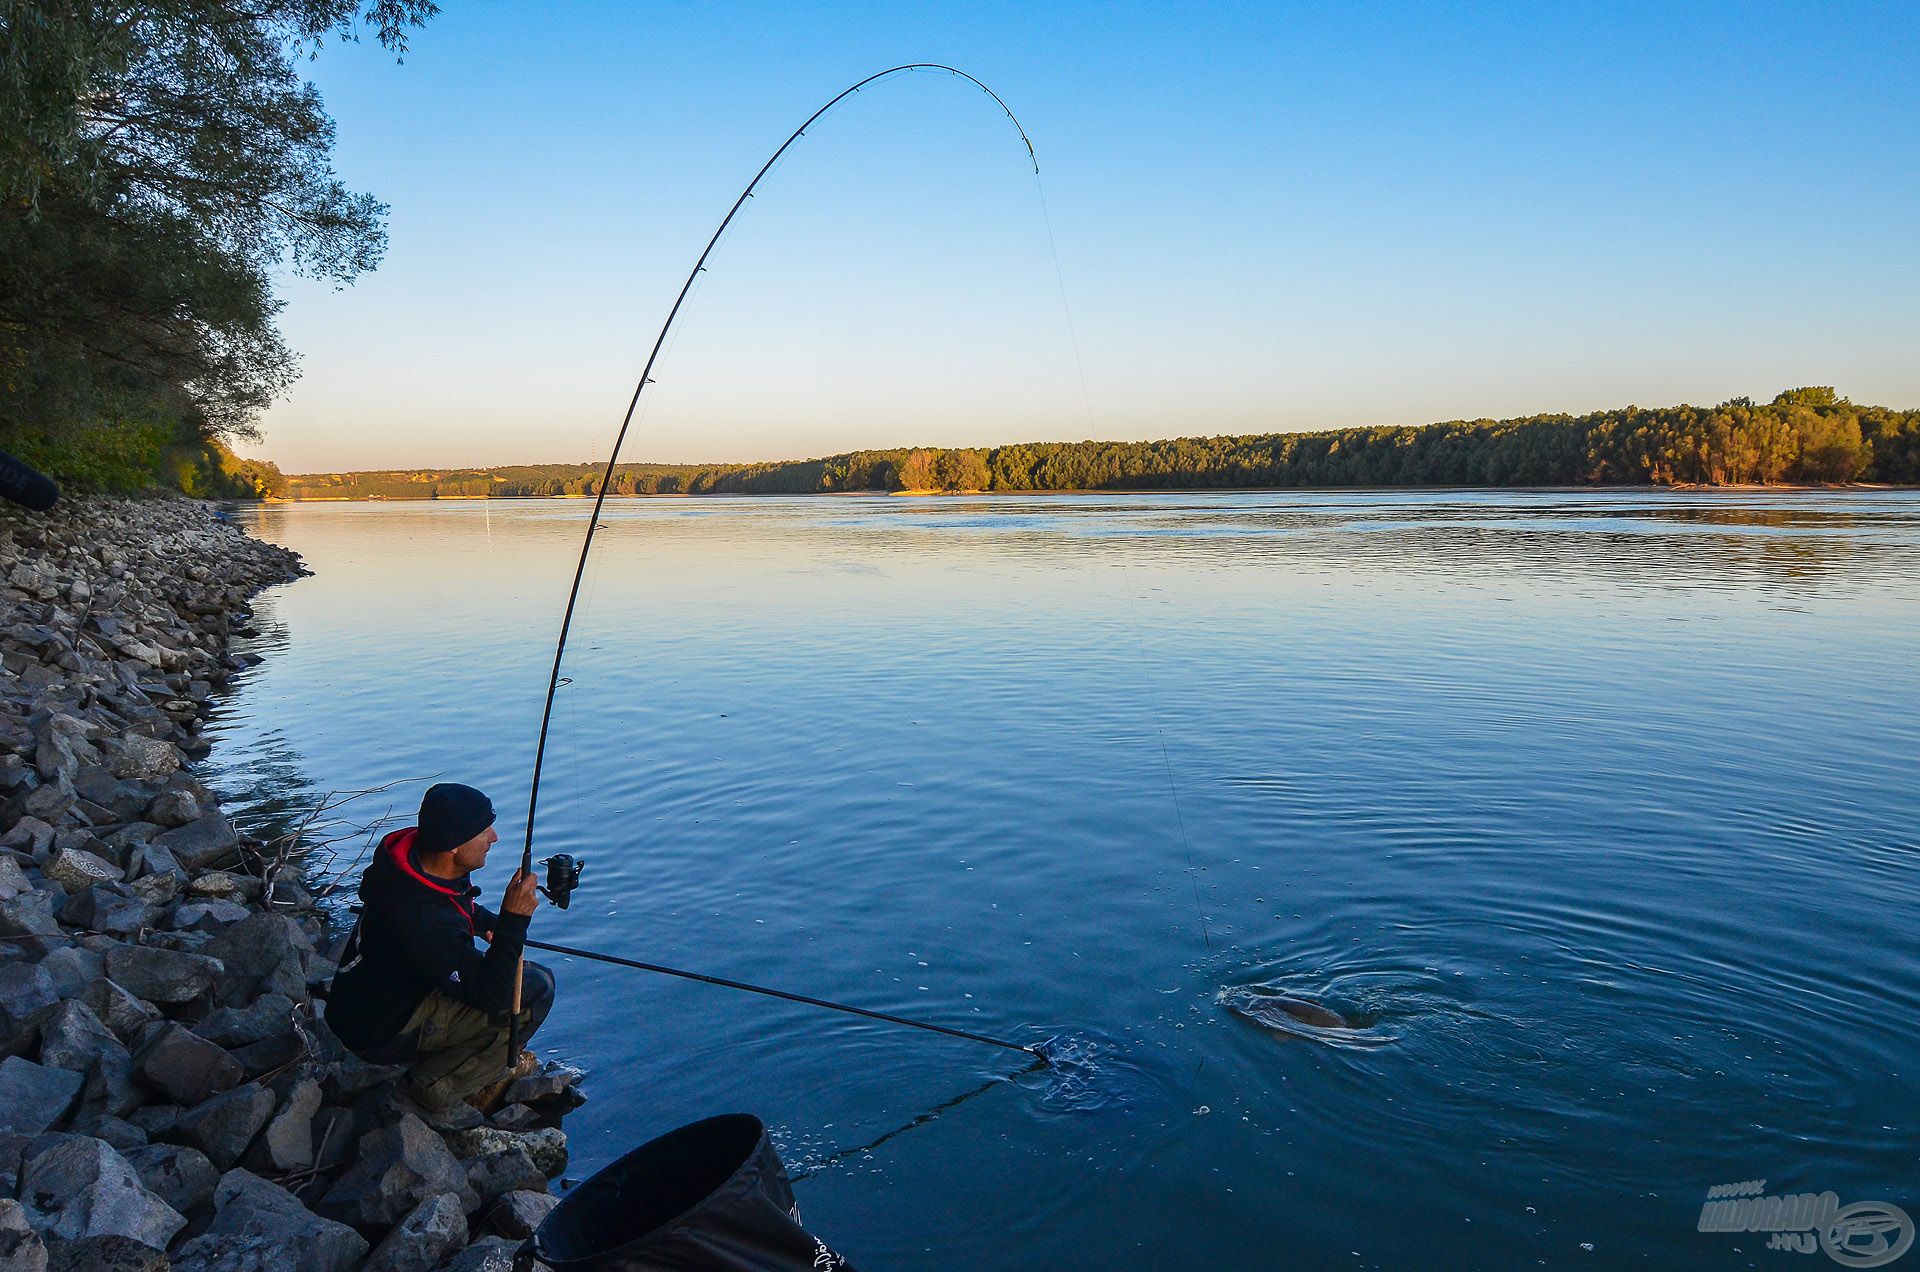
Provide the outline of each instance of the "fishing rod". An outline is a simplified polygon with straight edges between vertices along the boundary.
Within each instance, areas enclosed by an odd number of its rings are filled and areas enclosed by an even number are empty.
[[[523,943],[531,948],[695,981],[842,1012],[1021,1052],[1044,1062],[1046,1058],[1039,1045],[1023,1045],[969,1031],[768,987],[569,946],[528,939]]]
[[[627,407],[598,488],[569,591],[546,691],[532,774],[520,874],[532,875],[535,823],[546,744],[566,646],[587,563],[606,497],[615,475],[615,468],[645,386],[653,382],[652,374],[673,325],[697,279],[727,229],[760,183],[793,144],[806,134],[807,129],[845,99],[880,80],[909,71],[943,71],[971,82],[995,102],[1015,127],[1037,177],[1040,169],[1032,142],[1006,102],[986,84],[967,72],[945,64],[917,63],[895,66],[871,75],[846,88],[815,111],[771,155],[733,203],[688,274],[656,338]],[[522,1009],[524,962],[516,971],[508,1038],[508,1064],[514,1063],[519,1051],[519,1016]]]

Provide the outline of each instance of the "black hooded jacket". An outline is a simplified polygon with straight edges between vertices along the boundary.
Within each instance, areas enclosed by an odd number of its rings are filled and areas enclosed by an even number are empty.
[[[436,990],[490,1015],[510,1011],[515,977],[528,924],[528,916],[495,914],[473,901],[479,893],[466,876],[444,880],[421,871],[411,859],[416,827],[390,833],[383,839],[359,886],[362,912],[344,950],[328,1001],[326,1021],[340,1040],[357,1053],[380,1050],[400,1036],[418,1003]],[[475,948],[475,939],[491,932],[493,941],[484,953]]]

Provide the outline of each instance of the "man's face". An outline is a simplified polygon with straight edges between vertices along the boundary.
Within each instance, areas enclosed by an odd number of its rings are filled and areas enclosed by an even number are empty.
[[[498,840],[498,835],[490,825],[479,834],[452,850],[454,861],[460,872],[474,872],[484,866],[491,846]]]

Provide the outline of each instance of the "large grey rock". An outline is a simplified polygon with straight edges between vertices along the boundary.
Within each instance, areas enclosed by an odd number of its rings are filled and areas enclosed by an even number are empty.
[[[282,994],[265,994],[244,1007],[219,1007],[193,1027],[196,1034],[226,1047],[243,1046],[265,1040],[286,1030],[294,1012],[294,1000]]]
[[[212,1095],[237,1086],[246,1079],[246,1071],[226,1050],[175,1022],[168,1022],[153,1035],[135,1058],[137,1068],[148,1083],[174,1101],[183,1104],[196,1104]]]
[[[437,1272],[512,1272],[521,1242],[495,1236],[488,1236],[480,1239],[456,1255],[442,1263]]]
[[[32,885],[19,862],[11,854],[0,853],[0,900],[10,899],[21,894],[32,890]]]
[[[130,940],[144,930],[155,925],[160,917],[160,909],[122,884],[109,882],[88,887],[69,897],[59,916],[63,925]]]
[[[74,1241],[53,1240],[48,1247],[47,1272],[170,1272],[170,1263],[164,1251],[129,1237],[116,1234],[103,1234]]]
[[[130,854],[135,875],[142,878],[165,876],[174,879],[176,889],[183,888],[188,884],[190,877],[188,872],[165,846],[150,842],[142,844]]]
[[[0,1198],[0,1268],[8,1272],[45,1272],[47,1265],[47,1252],[39,1235],[28,1222],[25,1208],[14,1197]]]
[[[477,1201],[468,1184],[464,1169],[437,1133],[411,1114],[404,1114],[396,1124],[373,1132],[361,1141],[357,1160],[327,1191],[315,1209],[323,1215],[361,1227],[378,1227],[396,1223],[429,1195],[446,1192],[458,1194],[463,1212],[477,1208]]]
[[[82,1094],[82,1113],[77,1116],[92,1119],[117,1119],[126,1117],[147,1101],[150,1091],[137,1073],[127,1049],[116,1041],[103,1047],[88,1073]],[[111,1139],[96,1127],[90,1132]]]
[[[8,963],[0,966],[0,1046],[24,1047],[30,1035],[28,1031],[38,1024],[60,1000],[51,977],[37,964]]]
[[[124,1043],[130,1043],[142,1033],[147,1024],[162,1019],[159,1011],[104,975],[104,960],[103,975],[82,991],[81,999],[110,1030]]]
[[[163,780],[181,766],[180,752],[168,742],[129,733],[109,744],[108,769],[115,777],[145,781]]]
[[[69,893],[78,892],[97,884],[122,880],[124,872],[112,862],[92,852],[78,848],[61,848],[54,851],[43,868],[43,875]]]
[[[202,1152],[189,1146],[169,1144],[149,1144],[121,1151],[123,1155],[138,1173],[145,1187],[182,1215],[188,1214],[211,1200],[220,1172]]]
[[[78,1133],[89,1134],[105,1141],[123,1154],[132,1149],[148,1145],[148,1136],[143,1129],[118,1116],[103,1116],[93,1117],[84,1113],[76,1118],[75,1129]]]
[[[17,1056],[10,1056],[0,1061],[0,1133],[38,1134],[58,1125],[72,1109],[84,1084],[84,1075],[67,1070],[42,1066]]]
[[[81,997],[89,986],[104,977],[104,963],[102,954],[77,945],[63,945],[48,954],[38,965],[48,976],[57,995],[63,999]]]
[[[277,993],[292,998],[305,998],[306,990],[302,956],[312,948],[312,943],[292,915],[260,913],[227,927],[202,948],[206,955],[223,961],[228,971],[219,984],[218,1001],[223,1005],[244,1004],[260,994]]]
[[[121,945],[107,951],[105,966],[107,976],[136,996],[158,1003],[189,1003],[211,989],[216,979],[225,973],[225,966],[216,958],[154,946]]]
[[[468,1234],[468,1225],[457,1198],[451,1194],[441,1193],[427,1198],[405,1217],[373,1252],[366,1265],[366,1272],[430,1272],[448,1252],[465,1246]]]
[[[203,814],[199,804],[191,793],[181,790],[168,790],[153,799],[145,811],[145,819],[160,826],[171,828],[183,826],[198,820]]]
[[[162,1250],[185,1223],[184,1217],[147,1189],[130,1163],[103,1140],[75,1135],[35,1155],[22,1170],[21,1200],[33,1225],[43,1233],[73,1240],[109,1234],[125,1236]]]
[[[49,891],[37,890],[0,901],[0,939],[38,935],[55,936],[60,935],[60,927],[54,912],[52,895]]]
[[[567,1162],[567,1140],[564,1132],[557,1127],[528,1132],[513,1132],[490,1126],[482,1126],[448,1133],[447,1141],[456,1153],[468,1158],[480,1156],[514,1146],[520,1146],[547,1178],[557,1177],[565,1170]]]
[[[216,811],[207,814],[188,824],[166,831],[155,838],[154,843],[168,850],[177,861],[191,872],[211,867],[234,854],[238,841],[235,831],[224,815]]]
[[[70,998],[57,1003],[41,1024],[40,1062],[44,1065],[86,1073],[103,1053],[112,1052],[125,1056],[125,1049],[116,1037],[82,1001]]]
[[[195,899],[249,900],[259,896],[262,881],[230,870],[205,870],[194,876],[186,885],[187,894]]]
[[[536,1073],[517,1079],[511,1083],[502,1097],[503,1103],[510,1105],[557,1103],[572,1107],[584,1101],[575,1090],[576,1085],[585,1075],[579,1068],[556,1062],[547,1062]]]
[[[0,848],[21,849],[36,857],[49,850],[56,834],[55,826],[37,817],[26,816],[17,821],[5,835],[0,837]]]
[[[185,1144],[200,1150],[217,1166],[224,1170],[234,1166],[273,1116],[277,1101],[271,1091],[257,1083],[250,1083],[213,1097],[182,1113],[161,1135],[166,1141]]]
[[[244,906],[232,901],[215,899],[192,902],[180,906],[174,913],[171,926],[175,930],[216,933],[228,926],[246,919],[252,913]]]
[[[314,1162],[314,1120],[321,1107],[322,1095],[319,1083],[307,1077],[293,1083],[248,1156],[248,1164],[253,1170],[274,1174],[285,1174],[310,1168]]]
[[[315,1272],[349,1272],[367,1255],[368,1243],[350,1227],[316,1216],[286,1189],[237,1168],[221,1177],[214,1194],[216,1214],[205,1235],[182,1247],[174,1262],[175,1269],[203,1268],[210,1272],[232,1272],[236,1269],[273,1269],[298,1268]],[[277,1246],[280,1261],[261,1264],[208,1262],[205,1247],[194,1249],[209,1238],[263,1239]]]
[[[558,1203],[559,1199],[542,1190],[521,1190],[507,1193],[490,1208],[485,1217],[486,1226],[503,1236],[523,1239],[529,1237],[547,1215]]]
[[[467,1178],[482,1207],[488,1206],[505,1193],[520,1190],[545,1191],[548,1177],[534,1162],[523,1146],[515,1144],[465,1160],[463,1164]]]

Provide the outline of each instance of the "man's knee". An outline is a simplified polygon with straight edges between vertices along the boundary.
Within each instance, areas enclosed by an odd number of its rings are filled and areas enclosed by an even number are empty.
[[[544,965],[529,960],[524,966],[523,987],[523,1005],[530,1006],[536,1003],[550,1005],[554,999],[556,984],[552,971]]]

